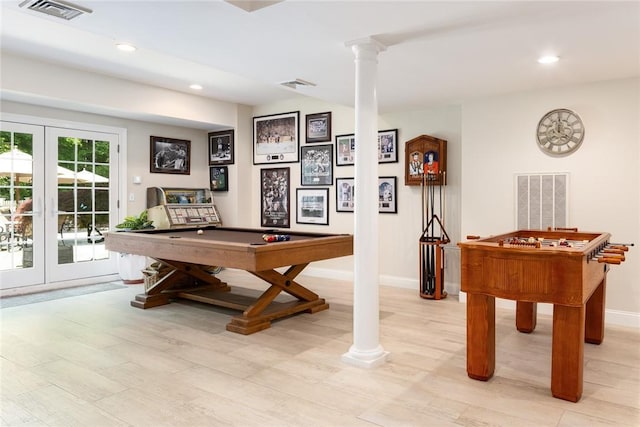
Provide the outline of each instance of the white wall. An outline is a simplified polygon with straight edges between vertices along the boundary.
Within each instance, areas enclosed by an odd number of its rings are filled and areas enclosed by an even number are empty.
[[[636,246],[629,251],[626,263],[612,267],[607,279],[607,310],[640,313],[640,232],[639,187],[640,129],[640,81],[634,78],[584,85],[488,98],[465,102],[462,107],[462,235],[472,234],[487,236],[515,229],[514,212],[514,173],[569,172],[569,225],[583,231],[611,232],[613,242],[635,242]],[[556,108],[568,108],[580,114],[586,129],[584,141],[579,149],[567,157],[552,157],[545,154],[536,146],[535,131],[538,122],[545,113]]]
[[[455,245],[459,239],[460,224],[459,219],[461,137],[460,108],[456,105],[427,110],[398,113],[379,116],[378,129],[398,129],[399,150],[397,163],[376,164],[380,176],[397,176],[398,214],[379,214],[379,267],[381,284],[415,289],[417,295],[419,290],[419,241],[422,231],[422,203],[420,187],[404,186],[404,148],[405,142],[422,134],[426,134],[447,140],[447,179],[445,215],[445,225],[452,242],[445,252],[445,284],[447,292],[457,294],[459,290],[459,251]],[[301,134],[301,144],[305,145],[305,115],[332,111],[332,141],[335,157],[335,135],[355,133],[355,113],[353,108],[327,103],[313,99],[308,99],[303,102],[299,100],[259,106],[253,109],[254,117],[300,110]],[[334,176],[333,185],[329,186],[329,226],[295,224],[295,202],[291,203],[291,230],[342,233],[354,233],[354,213],[336,212],[335,177],[354,177],[354,166],[334,166]],[[337,270],[344,276],[350,277],[353,270],[352,256],[315,263],[308,268],[309,273],[323,275],[335,275]],[[300,163],[294,164],[254,165],[252,171],[253,189],[259,189],[260,169],[274,167],[291,167],[291,197],[295,201],[295,190],[301,187]],[[260,227],[260,194],[254,193],[252,204],[252,226]]]

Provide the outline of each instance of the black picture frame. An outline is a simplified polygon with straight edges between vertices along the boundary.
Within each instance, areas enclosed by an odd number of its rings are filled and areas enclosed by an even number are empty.
[[[187,140],[155,136],[150,136],[150,173],[157,173],[180,174],[190,175],[190,146],[191,142]]]
[[[378,163],[394,163],[398,162],[398,129],[389,129],[387,130],[382,130],[378,132]]]
[[[344,134],[342,135],[337,135],[335,138],[336,162],[336,166],[345,166],[354,165],[355,147],[355,134]]]
[[[355,181],[354,177],[342,177],[340,178],[336,178],[336,212],[354,212]]]
[[[329,188],[320,188],[308,189],[298,188],[296,191],[296,223],[303,224],[329,225]]]
[[[212,132],[208,133],[209,151],[209,165],[227,165],[234,164],[234,132],[233,128],[228,130]]]
[[[228,166],[210,166],[210,187],[211,191],[228,191]]]
[[[379,202],[378,213],[397,213],[397,177],[392,176],[386,177],[378,177],[378,184]],[[352,177],[336,178],[336,212],[354,212],[355,202],[355,179]]]
[[[282,168],[269,168],[261,169],[261,189],[260,193],[261,197],[261,226],[272,228],[290,228],[290,167],[284,167]]]
[[[331,142],[331,112],[324,112],[322,113],[309,114],[305,116],[306,128],[306,143]]]
[[[398,162],[398,129],[390,129],[378,131],[378,164]],[[355,134],[336,135],[336,166],[347,166],[354,165],[355,159]]]
[[[299,161],[299,111],[285,113],[253,117],[253,164],[295,163]]]
[[[301,163],[301,186],[312,186],[333,185],[333,149],[332,144],[326,144],[324,145],[316,145],[302,146],[300,155]]]
[[[379,204],[378,213],[397,213],[397,177],[393,176],[389,176],[387,177],[379,177],[378,182]]]

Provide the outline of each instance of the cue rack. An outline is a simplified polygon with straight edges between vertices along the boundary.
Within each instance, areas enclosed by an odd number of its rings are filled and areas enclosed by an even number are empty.
[[[444,226],[446,171],[439,171],[435,173],[423,173],[421,186],[422,200],[422,233],[419,240],[420,274],[420,296],[425,299],[433,299],[437,300],[446,298],[447,293],[444,289],[444,245],[451,242]]]

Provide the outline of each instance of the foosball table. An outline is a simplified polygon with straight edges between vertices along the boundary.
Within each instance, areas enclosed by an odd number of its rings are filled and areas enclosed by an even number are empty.
[[[536,304],[540,302],[553,304],[553,321],[551,391],[554,397],[576,402],[581,398],[583,387],[583,364],[584,342],[600,344],[604,336],[604,320],[606,276],[611,266],[625,262],[625,254],[633,244],[611,243],[609,233],[578,232],[576,228],[550,230],[521,230],[482,239],[477,236],[467,236],[468,241],[458,243],[461,250],[461,290],[467,293],[467,373],[470,378],[486,381],[492,377],[495,369],[495,297],[516,301],[516,327],[520,332],[531,333],[536,327]]]

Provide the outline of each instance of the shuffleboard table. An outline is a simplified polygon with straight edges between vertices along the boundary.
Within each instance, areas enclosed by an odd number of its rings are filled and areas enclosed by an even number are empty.
[[[583,387],[583,364],[584,342],[600,344],[604,336],[604,319],[606,279],[610,266],[624,262],[624,252],[629,249],[623,244],[609,243],[610,233],[590,233],[561,230],[519,230],[514,232],[482,239],[469,235],[469,241],[458,243],[461,250],[461,290],[467,293],[467,373],[470,378],[486,381],[492,377],[495,369],[495,297],[516,300],[516,328],[523,333],[533,332],[536,325],[536,304],[540,302],[553,304],[551,391],[554,397],[575,402],[581,398]]]
[[[265,242],[262,235],[276,233],[272,230],[217,227],[197,228],[140,230],[127,232],[112,232],[105,235],[105,247],[111,251],[142,255],[153,258],[170,267],[171,271],[146,290],[144,294],[137,295],[130,305],[143,309],[168,304],[172,299],[181,298],[202,302],[242,311],[242,315],[234,316],[225,328],[230,331],[247,335],[269,328],[272,320],[302,312],[314,313],[329,308],[328,304],[315,293],[298,283],[295,279],[310,262],[353,255],[353,235],[343,235],[295,232],[287,232],[288,241]],[[211,273],[211,266],[223,267],[244,270],[265,281],[269,286],[260,296],[251,296],[244,292],[232,292],[232,288]],[[282,291],[296,298],[292,301],[280,302],[274,300]],[[283,273],[276,270],[281,267],[290,267]]]

